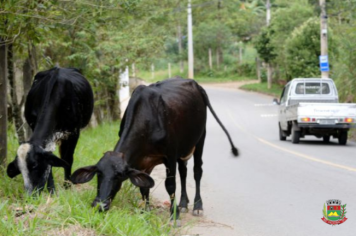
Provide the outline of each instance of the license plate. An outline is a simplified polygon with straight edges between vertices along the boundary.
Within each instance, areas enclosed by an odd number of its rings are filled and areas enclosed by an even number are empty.
[[[335,124],[335,120],[333,119],[321,119],[323,120],[319,120],[319,124],[326,125]]]

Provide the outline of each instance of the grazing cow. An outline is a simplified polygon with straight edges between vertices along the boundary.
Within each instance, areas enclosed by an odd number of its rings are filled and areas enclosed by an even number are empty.
[[[8,165],[7,170],[7,174],[11,179],[21,173],[24,180],[25,190],[30,194],[35,190],[42,191],[47,181],[47,187],[50,192],[54,192],[54,182],[52,174],[52,166],[59,167],[64,167],[65,173],[65,180],[69,180],[73,161],[73,155],[80,133],[80,129],[85,127],[89,122],[93,109],[93,93],[90,85],[77,69],[66,68],[54,68],[47,71],[40,72],[36,75],[31,88],[28,94],[25,106],[25,117],[27,122],[32,129],[33,133],[29,141],[20,145],[15,160]],[[60,143],[60,152],[61,160],[52,153],[55,148],[56,142]]]
[[[134,91],[121,123],[119,134],[120,138],[113,152],[107,152],[96,165],[84,167],[75,171],[71,177],[73,184],[89,182],[97,173],[98,181],[98,193],[91,206],[101,205],[100,210],[108,210],[111,202],[121,187],[123,181],[130,179],[133,184],[139,187],[143,198],[146,202],[146,208],[149,203],[149,188],[154,187],[154,181],[149,175],[156,165],[163,163],[167,169],[167,177],[165,181],[165,186],[171,200],[171,216],[173,220],[176,184],[175,179],[177,162],[181,178],[182,192],[179,207],[181,211],[186,211],[189,202],[186,190],[187,161],[194,153],[194,176],[196,183],[196,192],[193,211],[193,215],[201,215],[203,210],[202,200],[200,194],[200,182],[202,174],[202,155],[206,131],[207,106],[227,135],[231,145],[233,154],[237,157],[238,151],[234,146],[229,135],[212,108],[205,90],[193,80],[189,79],[173,78],[147,86],[141,85]],[[176,220],[179,216],[179,209],[176,209]]]

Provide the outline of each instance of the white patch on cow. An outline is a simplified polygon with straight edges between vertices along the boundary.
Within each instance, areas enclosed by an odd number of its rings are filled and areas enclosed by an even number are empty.
[[[50,141],[46,143],[44,150],[48,152],[54,152],[56,148],[56,142],[52,141]]]
[[[56,148],[56,144],[60,141],[66,139],[67,139],[70,134],[70,132],[56,132],[47,140],[46,141],[45,147],[44,150],[50,152],[54,152]]]
[[[32,190],[32,186],[31,182],[29,178],[29,171],[27,167],[27,158],[28,154],[31,150],[32,146],[30,144],[26,143],[19,146],[17,153],[18,159],[18,165],[21,172],[23,176],[25,188],[29,190]]]
[[[181,157],[180,159],[184,161],[188,161],[192,156],[195,150],[195,146],[194,146],[191,152],[185,157]]]

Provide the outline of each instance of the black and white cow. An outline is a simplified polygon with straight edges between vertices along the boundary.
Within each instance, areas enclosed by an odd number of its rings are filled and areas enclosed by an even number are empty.
[[[174,78],[147,86],[140,86],[134,91],[121,123],[119,134],[120,138],[113,152],[107,152],[96,165],[84,167],[75,171],[71,178],[73,183],[84,183],[90,181],[96,173],[98,180],[98,193],[91,206],[101,205],[103,210],[108,210],[111,202],[121,187],[123,181],[130,179],[133,184],[139,187],[143,198],[146,202],[146,208],[149,202],[149,188],[154,187],[154,181],[149,175],[156,165],[163,163],[167,169],[167,177],[165,183],[166,188],[171,200],[171,212],[173,216],[176,185],[176,167],[178,162],[181,179],[182,191],[179,207],[181,211],[186,211],[189,202],[186,190],[187,161],[194,153],[194,176],[196,183],[196,192],[193,211],[193,215],[202,215],[203,207],[200,191],[200,183],[202,175],[202,155],[206,131],[207,106],[217,121],[223,129],[227,136],[231,145],[233,154],[237,157],[238,151],[234,146],[227,131],[220,121],[212,108],[205,90],[193,80],[188,79]],[[175,216],[177,220],[180,212],[177,208]]]
[[[93,93],[89,83],[78,70],[69,68],[54,68],[47,71],[40,72],[36,75],[31,88],[28,94],[25,106],[25,117],[33,132],[29,141],[21,144],[17,151],[17,155],[14,161],[9,164],[7,168],[7,174],[11,179],[21,173],[24,180],[25,190],[30,194],[35,190],[41,191],[47,182],[47,187],[49,191],[54,191],[54,182],[52,174],[52,166],[59,167],[64,167],[65,173],[65,181],[70,179],[74,151],[80,134],[80,129],[85,127],[89,122],[93,109]],[[52,154],[55,148],[57,142],[61,144],[59,148],[61,159]]]

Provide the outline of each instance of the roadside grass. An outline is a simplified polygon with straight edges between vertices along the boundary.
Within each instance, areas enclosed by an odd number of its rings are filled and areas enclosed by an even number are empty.
[[[267,83],[265,82],[261,83],[259,83],[247,84],[240,87],[240,89],[257,92],[270,95],[275,97],[278,98],[279,98],[283,89],[284,88],[280,86],[275,84],[272,84],[272,88],[270,89],[267,88]]]
[[[139,189],[132,185],[129,181],[125,181],[120,191],[115,198],[111,205],[109,212],[101,213],[89,206],[96,196],[96,177],[90,183],[73,186],[67,190],[63,188],[63,178],[64,172],[62,168],[53,168],[57,193],[51,196],[46,190],[38,197],[26,197],[23,186],[23,180],[21,175],[11,179],[6,175],[6,169],[0,172],[1,179],[0,184],[0,235],[13,236],[61,235],[65,236],[80,235],[128,235],[132,236],[153,235],[172,235],[174,230],[169,226],[169,213],[167,209],[155,208],[149,212],[144,212]],[[96,164],[105,151],[112,150],[118,139],[119,122],[111,124],[104,124],[94,129],[85,129],[82,133],[76,150],[73,171],[79,167]],[[10,129],[8,137],[9,142],[8,146],[9,150],[8,162],[13,161],[18,145],[14,133]]]
[[[209,74],[203,75],[205,74],[195,74],[195,80],[200,83],[209,83],[230,82],[234,81],[251,80],[256,78],[251,78],[244,76],[240,76],[236,74],[233,74],[221,71],[221,72]],[[168,72],[168,68],[167,70],[156,70],[154,74],[154,78],[152,78],[152,74],[151,71],[140,70],[137,72],[137,76],[145,81],[149,83],[155,83],[155,82],[164,80],[169,78]],[[179,76],[183,78],[187,78],[187,76],[188,72],[186,68],[181,74],[179,67],[177,66],[172,66],[171,75],[172,77]]]

